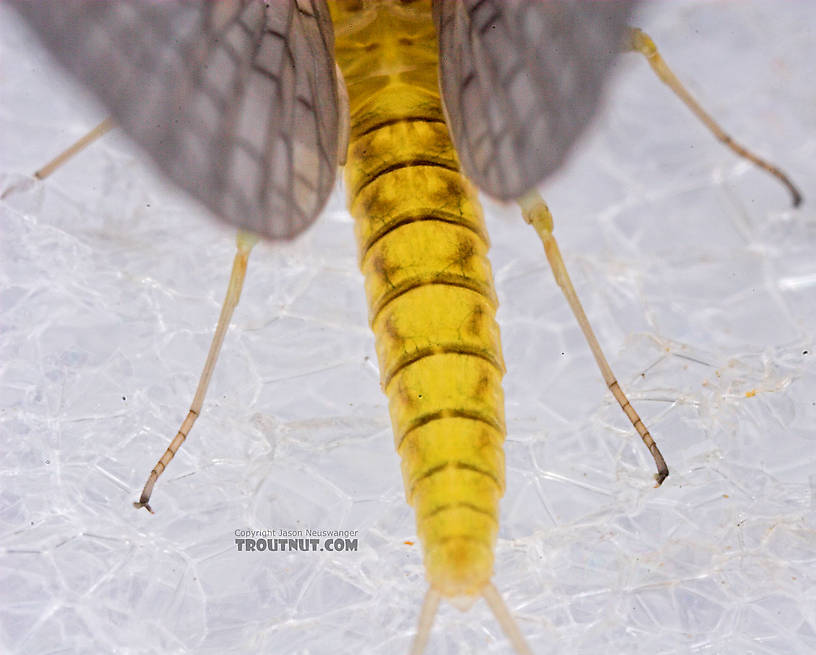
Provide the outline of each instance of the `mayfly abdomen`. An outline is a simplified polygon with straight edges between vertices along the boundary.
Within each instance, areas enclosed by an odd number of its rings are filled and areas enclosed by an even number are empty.
[[[445,596],[477,596],[492,577],[494,543],[498,526],[498,502],[504,490],[502,359],[491,270],[486,255],[489,243],[475,190],[461,174],[442,109],[437,80],[437,40],[429,2],[382,4],[361,8],[359,3],[332,2],[336,55],[349,92],[351,128],[345,174],[350,212],[354,218],[383,387],[388,397],[396,447],[401,456],[407,501],[414,506],[430,585]]]

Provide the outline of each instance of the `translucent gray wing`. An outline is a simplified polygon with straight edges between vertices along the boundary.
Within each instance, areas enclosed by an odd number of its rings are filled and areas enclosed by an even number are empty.
[[[634,2],[573,0],[434,0],[434,11],[439,41],[441,89],[453,138],[465,174],[484,191],[503,200],[518,199],[561,165],[572,144],[594,114],[608,69],[621,48],[627,18]]]
[[[307,227],[319,214],[333,186],[337,166],[338,116],[332,28],[325,0],[276,0],[268,3],[246,0],[148,2],[144,0],[25,2],[12,3],[41,36],[58,61],[94,91],[111,112],[115,119],[175,182],[228,222],[272,238],[291,238]]]

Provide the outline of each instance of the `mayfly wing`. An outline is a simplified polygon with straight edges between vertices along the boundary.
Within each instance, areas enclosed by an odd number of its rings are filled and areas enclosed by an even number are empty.
[[[338,103],[331,20],[324,0],[297,0],[266,3],[247,0],[226,0],[219,2],[66,0],[50,3],[15,1],[14,5],[39,34],[56,59],[100,98],[114,118],[172,181],[205,204],[214,214],[241,228],[276,239],[292,238],[311,224],[322,209],[333,187],[338,159]]]
[[[524,0],[434,0],[434,11],[440,50],[440,84],[451,131],[460,161],[468,177],[482,190],[502,200],[517,200],[561,165],[570,148],[594,114],[607,73],[626,36],[625,24],[634,2],[622,1],[605,2]]]

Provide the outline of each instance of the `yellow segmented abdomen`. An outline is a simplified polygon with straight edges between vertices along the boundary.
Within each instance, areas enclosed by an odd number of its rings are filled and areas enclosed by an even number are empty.
[[[352,29],[354,15],[332,6],[335,25],[337,58],[347,83],[351,112],[351,134],[345,174],[350,212],[354,218],[383,387],[388,397],[396,447],[401,457],[407,501],[414,506],[430,585],[448,597],[477,595],[492,577],[494,545],[498,526],[498,502],[504,490],[504,417],[501,381],[504,369],[495,314],[497,304],[487,254],[488,244],[482,213],[472,186],[462,176],[443,116],[436,76],[436,42],[428,2],[412,9],[427,22],[413,21],[400,33],[400,21],[385,7],[370,8],[362,29]]]

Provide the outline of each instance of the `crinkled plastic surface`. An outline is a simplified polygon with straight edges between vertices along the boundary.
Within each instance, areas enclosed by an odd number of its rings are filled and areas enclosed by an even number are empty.
[[[351,225],[339,190],[318,225],[294,244],[258,246],[202,417],[153,493],[154,517],[130,506],[188,408],[222,299],[233,252],[233,235],[164,183],[122,137],[111,134],[42,184],[27,175],[102,119],[101,110],[70,84],[9,11],[0,6],[0,188],[9,191],[1,203],[0,322],[0,651],[7,653],[406,653],[426,587],[411,509],[406,505],[365,311]],[[536,653],[804,653],[816,651],[816,523],[814,516],[816,449],[816,213],[816,60],[811,56],[816,9],[810,2],[701,3],[648,3],[636,19],[656,40],[671,66],[729,131],[785,168],[803,188],[805,204],[794,212],[782,187],[720,147],[633,54],[621,58],[604,113],[565,168],[544,187],[568,267],[613,368],[663,450],[672,473],[661,489],[652,488],[653,462],[605,388],[531,230],[512,208],[487,204],[506,364],[508,478],[494,580]],[[483,602],[464,614],[443,603],[427,653],[512,652]],[[235,530],[357,530],[357,552],[237,552]]]

